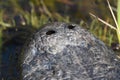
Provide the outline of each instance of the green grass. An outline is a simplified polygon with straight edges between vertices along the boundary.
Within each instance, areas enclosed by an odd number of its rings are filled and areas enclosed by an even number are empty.
[[[8,28],[6,27],[16,27],[15,22],[13,18],[15,15],[19,15],[23,17],[25,20],[25,24],[22,25],[30,25],[35,28],[37,29],[41,27],[41,25],[45,24],[46,23],[50,22],[50,20],[54,21],[54,20],[66,22],[71,22],[71,19],[73,19],[77,17],[73,17],[74,15],[71,17],[68,15],[62,15],[58,12],[57,11],[56,5],[60,4],[54,0],[51,0],[50,4],[47,3],[47,0],[30,0],[26,2],[28,3],[24,4],[28,6],[32,9],[28,10],[22,8],[25,7],[19,3],[22,2],[24,2],[24,0],[18,1],[20,0],[9,0],[5,2],[4,1],[0,1],[0,6],[6,6],[2,8],[0,12],[0,26],[1,24],[0,29],[0,45],[2,48],[2,42],[3,44],[2,37],[3,36],[5,35],[2,35],[2,31],[6,29]],[[111,46],[111,43],[118,41],[116,40],[118,39],[114,37],[118,37],[119,38],[119,42],[120,42],[120,36],[119,32],[117,36],[116,35],[116,34],[114,30],[109,28],[105,25],[104,25],[101,23],[97,21],[99,20],[92,18],[92,21],[88,24],[85,22],[79,21],[81,26],[82,25],[85,29],[86,28],[95,35],[102,40],[109,46]],[[120,0],[118,0],[118,3],[117,4],[119,5],[117,9],[118,11],[117,15],[118,14],[120,14],[119,7],[120,9]],[[118,21],[118,25],[120,25],[120,15],[117,16]],[[110,18],[110,16],[106,21],[108,20],[109,23]],[[78,14],[81,12],[76,12],[78,16]],[[8,10],[12,10],[13,11],[8,11]],[[80,5],[78,4],[76,3],[76,5]],[[7,15],[8,19],[6,17]],[[106,19],[106,14],[105,17]],[[63,3],[59,3],[61,4]]]
[[[117,31],[117,35],[119,42],[120,45],[120,0],[118,0],[117,5],[117,20],[118,24]]]
[[[72,19],[79,18],[77,17],[73,17],[76,15],[72,15],[72,17],[70,17],[68,13],[68,15],[63,15],[58,12],[57,11],[57,5],[60,3],[56,2],[58,0],[52,0],[48,3],[50,4],[46,3],[50,0],[8,0],[4,1],[0,1],[0,7],[3,6],[5,7],[1,8],[0,9],[0,52],[2,47],[2,46],[4,42],[2,38],[4,35],[3,34],[3,30],[7,29],[9,27],[18,27],[15,25],[14,16],[18,15],[22,16],[25,20],[25,21],[23,25],[25,28],[27,24],[37,29],[41,27],[42,25],[53,21],[54,23],[54,20],[58,21],[67,22],[71,22]],[[118,26],[117,30],[112,29],[101,23],[96,19],[91,17],[92,21],[89,23],[88,23],[84,21],[80,21],[81,19],[76,23],[78,23],[84,28],[88,29],[88,30],[96,36],[103,41],[109,46],[111,46],[111,43],[115,42],[119,42],[120,44],[120,14],[120,0],[118,0],[117,4],[115,5],[119,5],[117,7],[117,18]],[[109,16],[107,16],[107,14],[105,12],[105,15],[103,17],[107,23],[108,22],[112,22],[111,19],[113,17]],[[25,7],[21,5],[20,2],[25,2],[23,1],[27,1],[25,5],[29,6],[32,9],[28,10],[22,8]],[[84,12],[75,11],[77,15],[83,13],[84,15]],[[77,3],[75,5],[77,6],[81,3]],[[65,8],[69,8],[69,6],[68,6]],[[105,19],[105,18],[107,17],[106,16],[109,18]],[[105,11],[100,12],[102,13]],[[105,7],[104,7],[103,8],[107,8]],[[117,36],[116,34],[117,31]],[[99,1],[101,0],[97,0]],[[62,4],[61,2],[60,4]],[[59,8],[61,8],[60,6]],[[104,10],[106,9],[102,9]],[[101,1],[102,3],[102,0]],[[9,11],[10,10],[12,11]]]

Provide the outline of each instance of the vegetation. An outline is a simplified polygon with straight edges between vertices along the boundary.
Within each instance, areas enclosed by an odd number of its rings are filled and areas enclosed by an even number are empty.
[[[107,4],[108,0],[65,0],[0,0],[0,52],[6,42],[6,40],[8,41],[12,39],[10,38],[15,36],[13,35],[20,34],[22,33],[16,29],[23,28],[23,26],[26,30],[22,34],[25,32],[25,33],[29,32],[28,29],[29,28],[35,29],[35,30],[40,28],[43,24],[56,21],[67,22],[73,22],[79,24],[84,28],[85,28],[95,35],[100,39],[105,42],[108,46],[112,47],[112,43],[114,43],[118,44],[118,48],[120,49],[120,6],[120,0],[109,0],[110,2],[111,3]],[[10,29],[9,28],[15,29],[15,33]],[[27,36],[22,36],[22,38],[26,37]],[[19,30],[24,30],[25,29],[21,29]],[[105,6],[109,5],[108,6],[108,7]],[[20,35],[16,35],[18,36],[20,36]],[[24,40],[23,38],[22,40],[20,41]],[[113,14],[116,13],[115,15]],[[10,32],[8,31],[11,30]],[[5,80],[7,79],[2,79]],[[117,20],[116,18],[117,16]],[[1,58],[1,54],[0,56]]]
[[[119,45],[120,43],[120,0],[118,0],[117,7],[117,19],[118,25],[117,30],[117,34],[119,41]]]
[[[6,35],[2,35],[2,32],[8,28],[11,27],[15,27],[20,26],[15,23],[17,23],[15,18],[18,16],[20,17],[19,24],[26,27],[29,25],[37,29],[42,25],[49,22],[59,21],[70,22],[74,22],[79,24],[86,28],[102,40],[109,46],[111,46],[112,43],[116,42],[120,43],[120,27],[116,27],[115,30],[112,28],[106,27],[109,25],[105,25],[99,22],[98,19],[96,19],[90,16],[89,14],[91,11],[94,15],[94,13],[98,16],[100,16],[107,22],[111,24],[115,25],[114,21],[112,18],[108,8],[104,7],[106,6],[106,1],[96,0],[94,0],[89,3],[88,4],[88,0],[79,1],[63,0],[25,0],[1,0],[0,3],[0,9],[1,7],[0,16],[0,47],[2,47],[2,43],[4,43],[4,41],[2,41],[2,37]],[[114,6],[118,5],[117,10],[117,17],[118,26],[120,26],[120,15],[119,16],[120,12],[120,0],[118,0],[117,4],[116,5],[116,0],[115,1],[111,1],[112,4],[110,4]],[[81,12],[83,8],[84,10],[85,11]],[[116,32],[117,30],[117,34],[116,36]],[[99,11],[101,12],[96,12]],[[93,4],[95,5],[92,5]]]

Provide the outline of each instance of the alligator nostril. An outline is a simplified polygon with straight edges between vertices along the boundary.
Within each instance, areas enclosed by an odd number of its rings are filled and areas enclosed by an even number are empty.
[[[70,29],[74,29],[76,27],[73,25],[68,25],[69,30]]]
[[[57,32],[53,30],[50,30],[45,33],[48,35],[55,34]]]

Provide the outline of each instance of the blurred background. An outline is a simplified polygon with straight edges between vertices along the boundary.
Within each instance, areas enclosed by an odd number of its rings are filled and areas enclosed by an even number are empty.
[[[0,0],[0,63],[1,61],[0,70],[0,80],[20,80],[20,75],[19,60],[18,62],[21,51],[21,47],[22,48],[24,44],[27,39],[32,34],[37,30],[43,25],[47,23],[59,21],[61,22],[65,22],[69,23],[70,22],[79,24],[82,27],[86,29],[92,33],[101,40],[109,47],[112,49],[119,55],[120,51],[120,45],[118,39],[118,37],[115,30],[109,27],[101,22],[96,18],[90,15],[90,13],[94,14],[95,15],[99,18],[112,25],[115,26],[115,24],[114,19],[113,19],[108,6],[107,0]],[[117,0],[109,0],[111,6],[116,17],[117,17]]]

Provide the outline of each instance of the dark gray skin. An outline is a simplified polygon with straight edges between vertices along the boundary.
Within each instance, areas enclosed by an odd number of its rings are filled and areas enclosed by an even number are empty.
[[[27,46],[23,52],[24,56],[22,67],[23,69],[22,73],[23,77],[23,80],[120,80],[120,61],[112,51],[107,48],[103,42],[96,38],[90,33],[87,31],[83,29],[78,25],[69,23],[55,22],[56,23],[51,23],[44,26],[44,27],[34,34],[32,38],[28,42]]]

